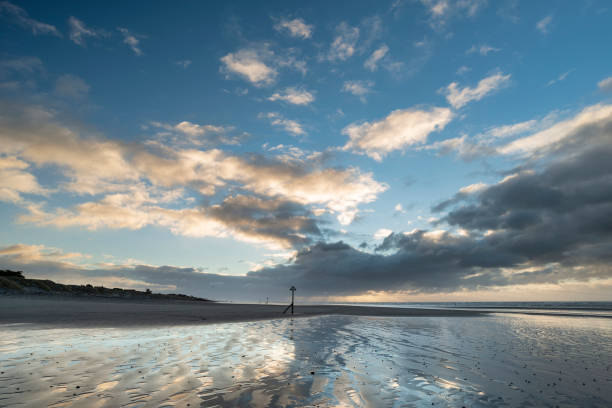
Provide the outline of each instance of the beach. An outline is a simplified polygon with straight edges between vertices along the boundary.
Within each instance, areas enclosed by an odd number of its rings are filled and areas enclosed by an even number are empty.
[[[29,323],[41,325],[67,327],[123,327],[146,326],[169,326],[193,324],[233,322],[283,318],[291,317],[290,312],[283,314],[286,305],[245,304],[167,300],[154,300],[150,301],[93,297],[25,296],[0,296],[0,324],[15,323]],[[417,308],[404,308],[361,306],[327,305],[297,305],[294,311],[294,318],[333,314],[340,315],[385,316],[477,316],[484,313],[479,311],[445,310]]]
[[[503,407],[513,406],[574,407],[580,406],[607,407],[612,401],[611,355],[612,351],[612,319],[550,316],[505,315],[384,317],[333,315],[227,323],[163,326],[67,327],[32,324],[3,324],[0,330],[0,406],[57,407],[171,407],[304,407],[398,407],[402,406]]]

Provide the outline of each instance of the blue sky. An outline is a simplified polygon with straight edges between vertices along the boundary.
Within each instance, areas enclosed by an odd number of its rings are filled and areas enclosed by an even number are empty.
[[[305,276],[317,251],[335,247],[349,277],[355,261],[364,271],[354,275],[364,283],[350,290],[328,290],[324,299],[478,299],[504,297],[603,298],[612,284],[608,260],[567,255],[594,249],[588,234],[545,255],[488,245],[530,237],[539,241],[537,231],[550,230],[543,222],[569,226],[568,215],[526,201],[496,212],[498,219],[529,206],[529,223],[502,225],[489,221],[476,225],[471,221],[489,215],[491,201],[507,206],[518,198],[514,190],[494,199],[496,191],[534,176],[569,204],[578,190],[547,176],[587,155],[586,146],[601,152],[608,148],[612,75],[610,12],[608,2],[428,1],[395,1],[387,2],[183,2],[126,3],[39,2],[0,2],[0,76],[2,160],[0,257],[6,265],[58,280],[181,291],[212,296],[208,278],[223,286],[225,276]],[[454,254],[445,268],[452,278],[433,271],[425,258],[408,264],[403,255],[421,256],[425,243],[429,251]],[[484,246],[507,261],[464,268],[466,257]],[[372,268],[388,268],[388,286],[368,285],[378,279]],[[592,179],[580,180],[581,186],[608,175],[600,166]],[[310,296],[317,297],[317,285],[307,279]],[[592,202],[580,202],[575,211],[593,208]],[[332,270],[320,282],[337,283]],[[189,274],[189,286],[179,282],[180,272]],[[474,217],[458,220],[469,208]],[[507,278],[530,272],[529,279]],[[163,266],[167,279],[154,274]],[[241,295],[222,292],[230,299]],[[262,294],[253,288],[252,299]]]

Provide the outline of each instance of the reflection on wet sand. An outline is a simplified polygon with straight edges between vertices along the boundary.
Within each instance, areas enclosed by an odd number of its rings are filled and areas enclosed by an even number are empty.
[[[377,318],[338,316],[312,318],[148,329],[39,329],[29,326],[6,326],[0,329],[0,406],[100,407],[189,406],[370,406],[512,406],[521,405],[548,406],[608,406],[612,401],[610,362],[612,354],[612,322],[607,319],[590,319],[586,322],[576,318],[507,316],[411,318]]]

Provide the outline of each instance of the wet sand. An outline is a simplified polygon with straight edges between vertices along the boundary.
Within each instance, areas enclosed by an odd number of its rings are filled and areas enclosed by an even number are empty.
[[[249,321],[275,319],[291,317],[290,313],[283,315],[282,313],[286,306],[277,305],[216,303],[167,300],[165,301],[156,300],[148,301],[104,298],[79,298],[44,296],[0,296],[0,324],[30,323],[40,325],[59,327],[118,327],[141,326],[164,326],[198,324]],[[445,317],[456,316],[480,316],[487,312],[473,311],[356,306],[328,305],[296,305],[294,317],[308,317],[324,315],[337,315],[394,317],[407,316]]]
[[[548,316],[489,315],[477,317],[409,317],[318,316],[309,318],[163,327],[87,328],[42,328],[29,324],[0,325],[0,406],[55,407],[356,407],[586,407],[610,407],[612,403],[612,320]]]

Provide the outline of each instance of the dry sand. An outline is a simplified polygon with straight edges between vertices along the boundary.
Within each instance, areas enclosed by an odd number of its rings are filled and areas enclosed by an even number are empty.
[[[79,298],[44,296],[0,296],[0,324],[30,323],[63,327],[115,327],[138,326],[161,326],[229,322],[275,319],[292,316],[282,313],[286,306],[276,305],[218,303],[184,301],[150,301],[104,298]],[[390,316],[475,316],[485,314],[478,311],[447,310],[377,307],[329,305],[296,305],[294,317],[305,317],[321,315]]]

